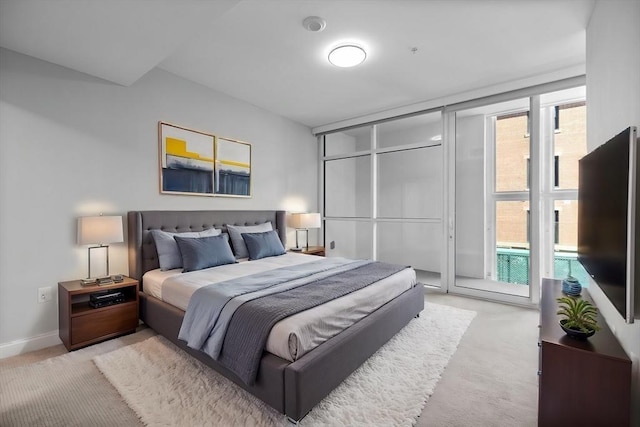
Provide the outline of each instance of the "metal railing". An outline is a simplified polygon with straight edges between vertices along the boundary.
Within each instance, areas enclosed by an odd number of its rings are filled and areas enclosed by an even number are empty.
[[[498,281],[509,283],[525,285],[529,285],[530,254],[528,250],[520,249],[497,247],[497,275]],[[554,252],[554,266],[555,278],[559,279],[563,279],[570,275],[576,277],[584,287],[588,285],[587,273],[577,259],[577,254],[574,252]]]

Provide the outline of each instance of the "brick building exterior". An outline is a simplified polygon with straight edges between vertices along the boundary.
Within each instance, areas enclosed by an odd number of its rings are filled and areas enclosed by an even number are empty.
[[[528,116],[526,112],[497,116],[495,133],[496,137],[496,178],[495,187],[497,192],[512,191],[528,191],[529,161],[530,142],[528,128]],[[578,160],[587,153],[586,136],[586,109],[585,102],[557,106],[554,137],[554,160],[551,166],[555,189],[578,189]],[[496,207],[496,237],[498,247],[528,248],[528,231],[529,201],[499,201]],[[573,200],[569,201],[557,200],[554,207],[555,235],[556,250],[576,251],[577,246],[577,201]]]

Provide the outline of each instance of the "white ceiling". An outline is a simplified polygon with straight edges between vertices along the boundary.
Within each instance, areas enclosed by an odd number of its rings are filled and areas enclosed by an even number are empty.
[[[155,66],[312,127],[494,85],[584,65],[586,27],[596,0],[166,0],[0,0],[0,46],[124,85],[132,85]],[[343,41],[355,41],[366,48],[368,55],[363,65],[349,69],[333,67],[326,59],[329,49]],[[318,33],[308,32],[302,25],[303,18],[312,15],[322,16],[327,22],[326,30]]]

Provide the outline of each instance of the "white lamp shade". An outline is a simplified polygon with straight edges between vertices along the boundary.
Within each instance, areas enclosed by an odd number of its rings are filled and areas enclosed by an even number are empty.
[[[321,217],[319,213],[292,213],[290,220],[290,226],[294,228],[298,229],[321,228]]]
[[[77,239],[79,245],[104,244],[123,242],[123,224],[121,216],[94,216],[90,217],[82,217],[78,218],[78,232]]]

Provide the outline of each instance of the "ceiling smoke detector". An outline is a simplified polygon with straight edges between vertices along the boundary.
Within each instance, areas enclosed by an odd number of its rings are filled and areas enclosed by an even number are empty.
[[[321,32],[326,26],[326,22],[323,18],[316,16],[311,16],[303,19],[303,25],[306,30],[313,32]]]

